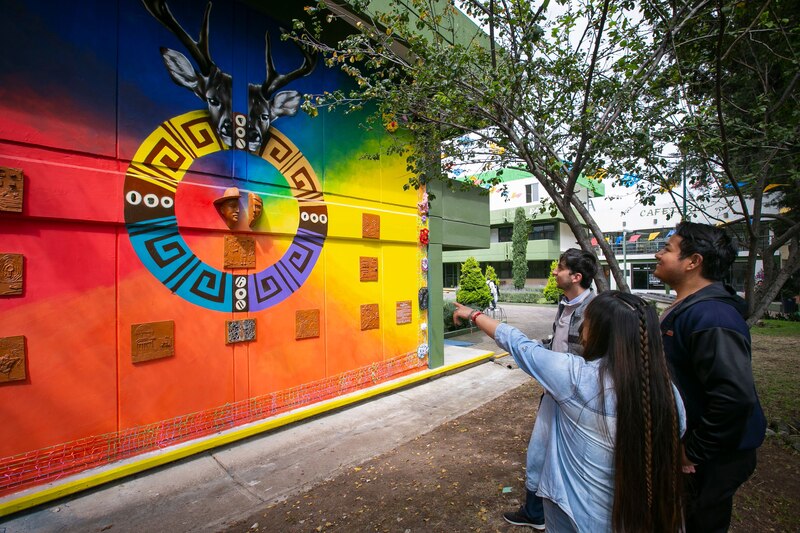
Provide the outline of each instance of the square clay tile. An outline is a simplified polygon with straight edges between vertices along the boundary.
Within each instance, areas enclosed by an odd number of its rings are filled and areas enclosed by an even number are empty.
[[[379,308],[378,304],[365,304],[360,306],[361,314],[361,330],[379,329]]]
[[[0,296],[13,296],[22,295],[23,291],[23,272],[24,256],[21,254],[0,254]]]
[[[360,281],[378,281],[378,257],[360,257]]]
[[[13,336],[9,337],[0,338],[0,383],[15,381],[21,381],[26,379],[26,349],[24,336]]]
[[[23,188],[24,182],[23,173],[21,169],[5,167],[0,167],[0,211],[8,212],[21,213],[23,209]]]
[[[363,213],[362,216],[362,238],[379,239],[380,237],[380,216],[378,215]]]
[[[296,340],[308,338],[315,338],[320,336],[320,309],[314,309],[310,310],[296,310],[296,323],[295,327],[296,331]]]
[[[234,269],[235,268],[256,268],[255,251],[255,241],[252,237],[236,235],[226,235],[224,242],[224,268]]]
[[[175,352],[174,331],[174,321],[162,321],[149,323],[135,324],[131,325],[131,354],[132,362],[136,363],[174,356]]]
[[[409,299],[408,301],[400,301],[396,302],[396,324],[400,325],[407,324],[412,322],[412,303]]]

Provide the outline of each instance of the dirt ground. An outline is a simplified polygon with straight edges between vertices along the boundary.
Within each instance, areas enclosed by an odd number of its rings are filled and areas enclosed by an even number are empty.
[[[532,380],[491,402],[383,455],[374,458],[304,493],[268,507],[227,529],[232,532],[258,531],[305,532],[396,532],[400,533],[454,531],[496,532],[531,531],[508,525],[502,518],[502,512],[517,508],[524,497],[524,465],[526,448],[542,388]],[[736,493],[732,532],[800,532],[800,455],[776,437],[771,437],[761,446],[756,474]]]

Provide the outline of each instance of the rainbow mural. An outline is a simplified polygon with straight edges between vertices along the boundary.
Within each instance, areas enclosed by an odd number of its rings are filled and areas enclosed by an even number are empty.
[[[314,119],[298,109],[303,99],[350,83],[339,71],[326,68],[312,53],[279,36],[294,14],[292,7],[254,9],[244,2],[216,0],[211,8],[198,1],[89,0],[77,3],[5,0],[0,30],[4,53],[0,61],[0,194],[14,201],[0,202],[0,257],[6,278],[0,282],[0,497],[71,474],[230,428],[369,386],[427,367],[426,305],[418,297],[426,286],[425,192],[402,189],[409,177],[404,159],[362,157],[380,152],[392,132],[362,129],[363,115],[321,111]]]

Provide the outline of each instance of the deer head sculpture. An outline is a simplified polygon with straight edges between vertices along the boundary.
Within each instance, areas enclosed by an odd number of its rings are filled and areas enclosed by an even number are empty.
[[[304,57],[302,65],[297,69],[285,75],[278,74],[274,66],[270,45],[270,37],[268,32],[265,36],[266,78],[262,84],[248,84],[249,117],[247,134],[248,150],[257,151],[268,139],[268,131],[273,121],[281,116],[294,116],[299,108],[301,99],[300,93],[295,90],[274,92],[295,80],[311,73],[316,65],[317,56],[311,53],[305,48],[298,45]]]
[[[248,113],[245,127],[240,126],[243,117],[239,114],[236,129],[233,125],[232,96],[232,76],[220,69],[211,58],[209,47],[209,17],[212,4],[207,2],[198,41],[194,40],[180,25],[170,11],[165,0],[141,0],[149,13],[174,35],[178,38],[197,64],[197,70],[181,52],[164,47],[160,49],[164,64],[171,78],[176,84],[189,90],[207,104],[211,121],[223,143],[230,147],[245,148],[256,153],[265,144],[269,137],[268,131],[273,121],[281,116],[294,116],[299,108],[301,96],[297,91],[276,91],[291,82],[312,72],[316,65],[317,56],[298,44],[304,58],[301,67],[285,75],[278,74],[275,69],[270,47],[270,36],[266,33],[266,80],[261,84],[248,84]]]

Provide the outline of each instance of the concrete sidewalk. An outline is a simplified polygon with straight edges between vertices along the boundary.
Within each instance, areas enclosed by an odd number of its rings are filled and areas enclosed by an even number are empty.
[[[0,519],[0,533],[67,531],[172,531],[217,531],[271,503],[300,492],[431,430],[488,402],[530,379],[520,370],[488,361],[339,410],[219,448],[14,515]],[[508,321],[535,338],[546,334],[554,311],[553,307],[507,306]],[[457,368],[460,363],[498,349],[491,340],[477,332],[457,340],[477,343],[470,348],[446,346],[445,366]]]

